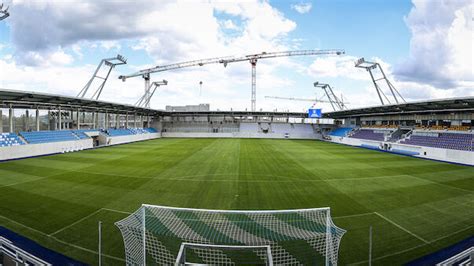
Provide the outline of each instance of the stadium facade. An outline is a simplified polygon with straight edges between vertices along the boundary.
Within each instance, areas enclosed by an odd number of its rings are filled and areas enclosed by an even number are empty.
[[[208,105],[170,107],[165,110],[160,110],[115,103],[49,94],[7,90],[0,90],[2,112],[0,150],[0,160],[6,160],[88,149],[100,146],[113,145],[164,137],[217,138],[265,138],[288,139],[316,139],[430,159],[474,165],[474,98],[460,98],[436,100],[370,107],[324,113],[322,119],[308,118],[308,113],[290,112],[210,111]],[[14,115],[19,109],[24,114],[19,118]]]

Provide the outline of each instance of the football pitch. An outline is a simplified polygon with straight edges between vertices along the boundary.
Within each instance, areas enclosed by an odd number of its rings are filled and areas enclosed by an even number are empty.
[[[97,264],[98,221],[103,221],[103,264],[113,265],[124,264],[124,250],[122,238],[114,223],[139,208],[141,203],[194,208],[246,210],[330,207],[334,224],[348,231],[342,239],[339,255],[339,264],[367,264],[368,256],[369,226],[373,226],[373,260],[376,265],[401,264],[474,235],[474,167],[463,166],[402,156],[318,141],[300,140],[232,139],[160,139],[111,147],[0,163],[0,224],[47,247],[89,264]]]

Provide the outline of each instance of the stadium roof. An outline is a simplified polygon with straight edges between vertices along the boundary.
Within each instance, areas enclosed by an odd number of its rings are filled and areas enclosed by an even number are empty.
[[[115,103],[104,101],[100,101],[75,97],[65,96],[54,94],[25,91],[0,89],[0,108],[8,108],[11,106],[16,109],[56,109],[60,106],[63,110],[73,110],[105,112],[106,111],[113,113],[134,113],[152,115],[192,115],[197,116],[201,115],[212,116],[220,116],[224,115],[239,116],[272,116],[276,115],[281,116],[300,117],[304,118],[308,114],[299,112],[274,112],[226,111],[198,111],[176,112],[170,112],[162,110],[138,107],[131,105]]]
[[[297,112],[277,112],[263,111],[259,112],[243,111],[200,111],[170,112],[154,109],[137,107],[132,105],[115,103],[46,93],[41,93],[25,91],[0,89],[0,108],[8,108],[11,106],[16,109],[57,109],[59,106],[65,110],[97,111],[97,112],[126,113],[126,112],[150,115],[189,115],[198,116],[202,115],[211,116],[220,116],[224,115],[239,116],[272,116],[307,117],[307,113]],[[453,98],[388,105],[368,107],[324,113],[322,118],[331,118],[338,119],[354,117],[386,115],[400,114],[425,113],[469,112],[474,112],[474,97],[463,97],[461,98]]]
[[[0,107],[4,108],[8,108],[11,106],[16,109],[20,108],[21,109],[56,109],[60,107],[66,110],[74,109],[75,110],[79,109],[82,111],[115,112],[124,113],[128,112],[133,113],[152,115],[161,114],[163,111],[146,108],[142,108],[131,105],[114,103],[74,97],[64,96],[53,94],[14,90],[0,89]]]
[[[262,111],[253,111],[255,112],[249,111],[174,111],[172,112],[164,112],[165,114],[174,115],[181,115],[204,116],[233,116],[237,117],[254,116],[264,117],[269,116],[290,117],[297,118],[307,118],[307,113],[299,112],[284,112]]]
[[[407,114],[419,113],[417,114],[430,113],[438,113],[461,112],[474,112],[474,97],[462,97],[460,98],[454,98],[434,100],[413,102],[408,103],[387,105],[360,108],[341,111],[328,112],[323,115],[324,118],[332,118],[336,119],[345,118],[369,116],[388,115]]]

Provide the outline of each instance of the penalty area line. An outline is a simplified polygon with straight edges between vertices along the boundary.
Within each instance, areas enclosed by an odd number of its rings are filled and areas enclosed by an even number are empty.
[[[61,240],[55,237],[33,228],[16,221],[15,221],[4,216],[0,215],[0,218],[4,219],[27,229],[43,236],[51,239],[59,243],[78,249],[97,255],[99,255],[97,251],[93,250],[77,245]],[[126,261],[122,258],[117,257],[110,255],[102,253],[101,256],[105,257],[123,262],[125,262]]]
[[[90,214],[68,225],[48,235],[49,236],[53,236],[81,222],[91,217],[96,214],[102,210],[100,207],[99,209],[98,209]]]
[[[388,218],[377,212],[373,212],[377,215],[386,221],[409,234],[425,243],[425,244],[429,244],[429,241],[426,240],[415,234],[407,229],[396,223]]]
[[[456,231],[452,233],[438,238],[428,242],[427,244],[420,244],[416,246],[406,249],[399,251],[374,258],[372,261],[376,261],[393,256],[405,253],[415,249],[420,248],[429,244],[431,244],[443,239],[447,238],[467,230],[473,227],[474,227],[474,225]],[[364,264],[368,263],[368,259],[367,260],[357,262],[353,263],[348,264],[350,265],[357,265]]]
[[[132,212],[130,212],[118,210],[107,208],[101,208],[101,210],[105,210],[106,211],[119,213],[128,214],[132,214]]]
[[[335,216],[331,218],[333,219],[341,219],[355,217],[359,217],[364,216],[373,215],[376,213],[374,212],[370,212],[366,213],[362,213],[350,215],[340,216]]]

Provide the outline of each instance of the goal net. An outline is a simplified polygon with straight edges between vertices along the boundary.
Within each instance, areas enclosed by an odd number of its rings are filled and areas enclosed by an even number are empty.
[[[123,236],[125,248],[126,264],[131,265],[160,264],[160,265],[183,264],[190,262],[199,264],[250,265],[271,265],[270,262],[276,265],[299,265],[316,264],[337,265],[339,244],[342,237],[346,231],[336,226],[332,221],[329,208],[267,211],[235,211],[180,208],[148,205],[143,205],[138,210],[116,224]]]
[[[202,264],[206,261],[212,261],[212,265],[264,265],[273,266],[273,258],[271,255],[271,248],[269,245],[265,246],[246,246],[224,245],[194,244],[195,243],[183,243],[176,259],[176,265],[191,265]]]

